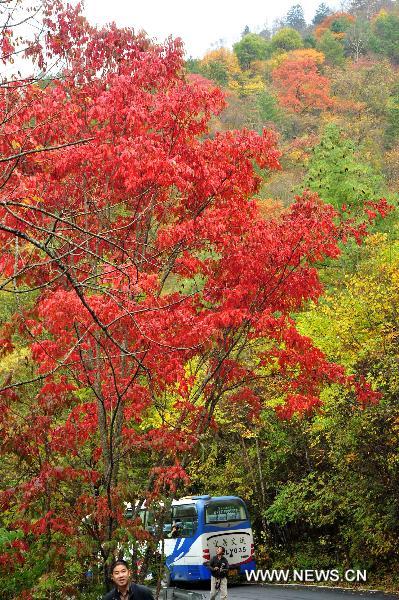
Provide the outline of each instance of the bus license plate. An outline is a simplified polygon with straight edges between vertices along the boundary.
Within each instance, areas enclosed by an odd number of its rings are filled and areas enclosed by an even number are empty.
[[[229,575],[232,576],[237,576],[238,574],[238,570],[236,569],[230,569],[229,571]]]

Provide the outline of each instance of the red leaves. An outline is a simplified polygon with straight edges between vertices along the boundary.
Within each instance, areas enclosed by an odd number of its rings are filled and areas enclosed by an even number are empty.
[[[161,494],[169,495],[173,497],[178,485],[188,485],[189,481],[188,475],[177,460],[173,466],[165,467],[156,467],[152,470],[152,474],[156,477],[153,496],[156,497]]]
[[[0,59],[3,64],[6,64],[14,52],[15,47],[11,40],[12,40],[13,35],[11,30],[3,27],[0,33]]]
[[[281,405],[276,408],[276,412],[281,419],[291,419],[294,414],[304,415],[309,414],[316,408],[320,407],[321,401],[318,396],[311,396],[300,394],[292,394],[286,397],[284,405]]]
[[[50,446],[52,451],[67,455],[71,454],[76,455],[79,448],[88,440],[93,436],[97,429],[98,423],[97,409],[95,403],[87,403],[79,405],[72,409],[63,425],[56,425],[51,431],[51,439]]]
[[[340,236],[345,243],[348,238],[353,237],[358,245],[361,244],[368,233],[368,228],[370,224],[373,224],[378,217],[384,218],[394,209],[393,205],[390,205],[384,197],[377,201],[365,201],[360,212],[358,211],[353,214],[349,212],[345,204],[341,207],[342,219],[340,225]]]
[[[327,77],[322,76],[318,70],[318,65],[317,60],[310,58],[285,59],[280,66],[273,70],[272,74],[274,84],[279,92],[280,103],[295,112],[299,113],[310,110],[320,110],[331,108],[334,103],[330,95],[330,83]]]

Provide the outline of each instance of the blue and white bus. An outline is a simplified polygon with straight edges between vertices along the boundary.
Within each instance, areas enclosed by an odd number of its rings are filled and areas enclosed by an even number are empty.
[[[189,496],[173,501],[171,518],[178,526],[178,537],[172,538],[166,536],[163,542],[167,568],[169,572],[171,582],[186,581],[202,581],[210,579],[210,571],[203,563],[210,560],[216,553],[217,546],[224,546],[225,554],[230,566],[230,574],[244,576],[246,571],[251,571],[255,568],[253,536],[247,508],[243,500],[235,496],[226,496],[214,497],[206,496]],[[170,530],[172,526],[168,526],[166,530]]]

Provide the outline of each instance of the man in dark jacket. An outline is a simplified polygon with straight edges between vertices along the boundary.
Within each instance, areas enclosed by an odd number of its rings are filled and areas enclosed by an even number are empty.
[[[146,587],[135,584],[130,582],[131,576],[131,572],[126,561],[122,560],[118,560],[113,563],[111,571],[111,577],[116,587],[104,596],[103,595],[103,600],[154,600],[152,592]]]
[[[211,580],[211,589],[210,600],[214,600],[220,590],[220,600],[227,600],[228,597],[227,592],[227,578],[229,567],[228,562],[224,555],[225,551],[224,547],[218,546],[216,550],[216,555],[211,559],[209,566],[212,575]]]

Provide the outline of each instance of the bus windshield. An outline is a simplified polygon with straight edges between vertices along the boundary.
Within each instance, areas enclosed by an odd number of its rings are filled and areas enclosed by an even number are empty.
[[[172,505],[172,519],[174,523],[178,526],[178,537],[192,537],[195,533],[197,529],[198,523],[198,519],[197,512],[196,508],[194,504],[185,504],[181,505]]]
[[[205,523],[208,524],[225,522],[240,521],[245,520],[248,518],[245,506],[238,500],[230,500],[226,501],[214,501],[205,506]]]

